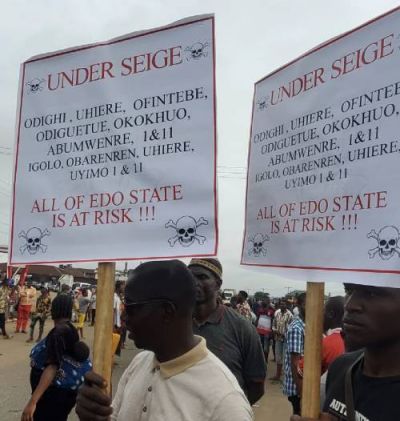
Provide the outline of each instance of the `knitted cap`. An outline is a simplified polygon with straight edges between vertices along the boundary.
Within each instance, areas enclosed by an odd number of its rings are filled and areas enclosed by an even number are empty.
[[[192,266],[200,266],[205,268],[209,270],[214,273],[217,277],[218,279],[222,280],[222,266],[220,262],[217,258],[192,258],[188,266],[189,268]]]

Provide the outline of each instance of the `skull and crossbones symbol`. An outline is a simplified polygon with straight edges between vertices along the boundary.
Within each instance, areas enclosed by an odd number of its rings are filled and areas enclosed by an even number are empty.
[[[197,220],[190,216],[183,216],[175,222],[171,220],[165,224],[165,228],[174,228],[176,231],[176,235],[168,239],[168,241],[171,247],[174,247],[178,241],[183,247],[188,247],[193,244],[195,240],[202,246],[206,240],[206,237],[202,236],[197,233],[197,229],[202,225],[208,225],[208,221],[202,217]]]
[[[201,58],[202,57],[207,57],[209,53],[204,50],[209,46],[208,42],[203,43],[199,42],[195,42],[192,46],[187,47],[184,51],[188,53],[188,60],[193,59],[197,60]]]
[[[34,227],[26,231],[28,232],[22,231],[18,234],[19,238],[22,238],[27,242],[19,248],[22,255],[27,250],[29,254],[34,255],[40,250],[45,253],[47,249],[47,245],[43,244],[42,239],[46,236],[51,235],[48,229],[43,230],[43,232],[40,228]]]
[[[400,239],[400,233],[397,227],[393,226],[384,226],[377,234],[375,230],[370,231],[367,236],[368,238],[372,238],[376,240],[378,244],[375,248],[369,250],[368,252],[371,259],[373,259],[377,253],[383,260],[387,260],[391,258],[397,253],[398,257],[400,257],[400,248],[398,247],[398,243]]]
[[[266,109],[268,106],[268,101],[269,97],[268,96],[260,98],[257,102],[259,112],[260,111]]]
[[[29,93],[35,93],[39,92],[43,90],[43,86],[41,86],[42,84],[45,80],[44,79],[40,79],[36,78],[32,80],[26,83],[26,84],[29,88]]]
[[[270,240],[269,239],[268,235],[264,235],[260,233],[258,233],[251,237],[249,239],[250,246],[249,251],[249,255],[253,255],[258,258],[261,254],[266,257],[267,252],[267,248],[263,244]]]

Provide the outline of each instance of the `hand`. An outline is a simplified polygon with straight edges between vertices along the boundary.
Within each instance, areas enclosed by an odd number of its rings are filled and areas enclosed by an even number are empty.
[[[94,420],[99,421],[108,421],[111,414],[112,414],[111,399],[107,394],[106,390],[107,384],[103,378],[92,371],[86,374],[84,383],[79,390],[77,398],[76,413],[78,414],[80,421],[90,421]]]
[[[338,421],[338,419],[334,416],[331,415],[327,413],[321,413],[319,418],[317,419],[305,417],[303,417],[296,415],[291,416],[290,421]]]
[[[33,416],[36,409],[36,403],[29,401],[25,408],[24,409],[21,417],[21,421],[33,421]]]

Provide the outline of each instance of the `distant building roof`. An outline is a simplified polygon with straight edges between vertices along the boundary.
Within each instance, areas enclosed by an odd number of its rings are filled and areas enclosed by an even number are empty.
[[[66,267],[59,268],[61,267],[46,265],[28,265],[28,274],[35,275],[43,275],[51,277],[55,277],[59,278],[61,275],[66,274],[74,276],[76,278],[95,279],[95,270],[91,269]],[[7,268],[7,263],[0,263],[0,271],[5,272]]]

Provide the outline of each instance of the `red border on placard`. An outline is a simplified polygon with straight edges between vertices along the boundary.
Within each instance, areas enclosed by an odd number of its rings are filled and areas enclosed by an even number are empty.
[[[10,244],[8,256],[8,264],[11,265],[11,260],[13,247],[14,227],[15,205],[16,184],[19,153],[19,145],[20,133],[22,110],[22,105],[23,89],[25,82],[25,62],[22,67],[22,82],[20,87],[21,91],[21,95],[20,100],[18,112],[18,123],[17,138],[17,142],[15,156],[14,178],[13,181],[13,190],[12,213],[11,224],[10,237]]]
[[[215,224],[214,222],[215,230],[215,242],[214,255],[217,255],[219,240],[218,217],[218,208],[217,185],[217,123],[216,94],[216,58],[215,35],[215,20],[212,16],[212,26],[213,48],[213,96],[214,100],[213,102],[214,108],[213,113],[214,111],[214,216]]]
[[[215,37],[215,16],[208,16],[197,20],[169,25],[168,26],[131,35],[124,38],[120,38],[106,42],[102,42],[72,49],[65,51],[57,52],[29,60],[23,63],[23,71],[18,116],[18,123],[16,153],[13,186],[13,195],[10,243],[8,259],[8,264],[13,265],[17,265],[22,264],[26,265],[56,263],[105,262],[161,259],[180,258],[205,257],[213,256],[217,255],[219,236],[218,223],[217,186],[217,128],[216,123],[217,119],[216,110],[216,60]],[[26,64],[84,50],[110,45],[118,43],[160,32],[205,21],[211,20],[213,45],[213,91],[214,135],[214,181],[213,185],[214,197],[214,221],[215,243],[214,252],[205,254],[175,255],[170,256],[130,257],[126,257],[106,259],[86,259],[56,260],[25,262],[18,262],[12,261],[13,253],[14,227],[16,186],[21,122],[23,100],[25,73],[25,66]]]
[[[262,78],[255,83],[255,85],[261,82],[277,73],[295,63],[305,57],[324,48],[345,37],[383,18],[387,16],[400,10],[400,6],[395,8],[366,22],[363,24],[336,37],[332,38],[308,51],[302,55],[275,70]]]
[[[323,43],[308,51],[302,55],[275,70],[259,80],[254,84],[254,88],[252,114],[250,129],[250,134],[248,156],[248,161],[246,187],[245,214],[244,233],[242,247],[241,260],[240,264],[244,266],[266,267],[290,269],[313,270],[329,271],[352,272],[370,273],[389,274],[400,274],[400,270],[363,269],[327,267],[311,266],[282,265],[274,264],[248,263],[244,263],[243,258],[247,233],[247,215],[249,174],[251,150],[251,140],[253,128],[254,104],[256,90],[256,86],[263,81],[297,62],[302,59],[316,52],[353,33],[358,31],[367,26],[387,16],[400,10],[400,6],[399,6],[391,10],[370,20],[359,26],[342,34]]]

